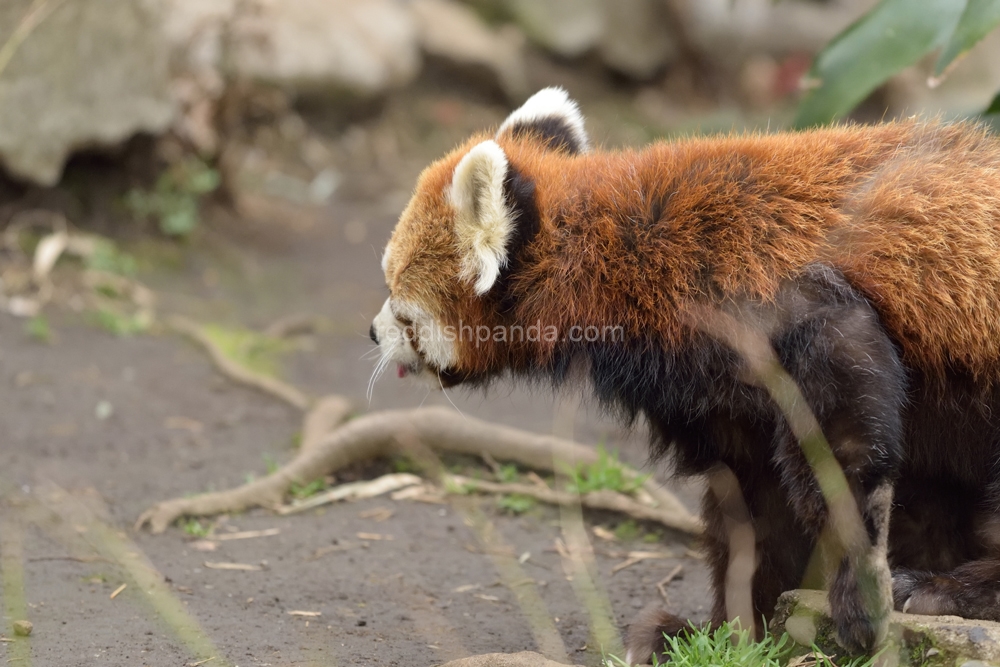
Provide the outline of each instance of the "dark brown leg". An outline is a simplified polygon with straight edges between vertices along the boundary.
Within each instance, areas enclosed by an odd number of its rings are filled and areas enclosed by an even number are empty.
[[[908,613],[931,615],[954,615],[970,619],[1000,621],[1000,554],[996,557],[968,562],[946,573],[938,574],[908,570],[893,572],[893,596],[896,609]]]
[[[750,629],[758,639],[762,638],[778,597],[782,592],[799,586],[813,547],[813,539],[804,532],[797,518],[789,508],[788,496],[776,481],[778,472],[766,464],[753,471],[741,471],[739,479],[723,465],[709,474],[710,484],[703,498],[702,516],[706,524],[701,548],[711,572],[713,603],[710,627],[715,628],[724,622],[738,619],[741,627]],[[654,653],[661,657],[664,646],[664,634],[674,636],[692,626],[690,621],[658,608],[646,608],[630,623],[626,644],[629,664],[647,664]]]

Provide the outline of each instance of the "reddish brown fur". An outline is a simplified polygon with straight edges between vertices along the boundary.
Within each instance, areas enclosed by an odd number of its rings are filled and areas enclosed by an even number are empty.
[[[666,345],[686,338],[685,313],[697,302],[719,303],[743,297],[772,301],[780,285],[816,261],[836,267],[874,304],[890,336],[900,344],[906,365],[934,375],[950,367],[990,380],[1000,373],[1000,142],[977,126],[905,122],[876,126],[850,126],[793,134],[697,138],[632,150],[575,155],[547,149],[540,141],[502,136],[498,140],[513,167],[535,183],[541,230],[527,249],[525,269],[514,277],[515,312],[499,315],[487,300],[474,298],[470,285],[455,280],[458,264],[450,229],[451,210],[445,193],[458,159],[486,136],[477,136],[426,170],[393,238],[393,255],[386,275],[393,295],[416,301],[447,323],[544,324],[566,331],[571,325],[622,326],[631,335],[655,333]],[[545,363],[552,345],[463,345],[458,369],[472,375]],[[648,224],[623,224],[628,218]]]

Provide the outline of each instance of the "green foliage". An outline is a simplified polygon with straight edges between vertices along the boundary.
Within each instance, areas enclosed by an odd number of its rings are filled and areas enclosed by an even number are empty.
[[[753,641],[750,630],[741,630],[738,625],[724,623],[713,632],[709,627],[693,627],[675,637],[666,637],[669,661],[660,663],[654,659],[654,667],[784,667],[790,663],[792,643],[786,633],[777,639],[768,632],[760,642]],[[878,657],[869,658],[863,657],[845,661],[828,655],[814,646],[810,654],[796,660],[795,664],[817,667],[874,667]],[[603,667],[627,667],[623,660],[613,655],[603,659]]]
[[[418,467],[413,463],[411,459],[405,456],[398,456],[392,459],[391,463],[393,471],[397,473],[415,473],[419,472]]]
[[[515,515],[524,513],[530,510],[536,506],[536,501],[533,497],[521,494],[511,494],[502,496],[497,499],[497,506],[501,509]]]
[[[205,538],[211,533],[211,526],[204,525],[198,520],[193,518],[183,519],[184,518],[178,520],[180,526],[186,534],[193,537],[200,538]]]
[[[38,315],[25,322],[25,333],[32,338],[43,343],[50,343],[52,339],[52,333],[47,318],[43,315]]]
[[[620,541],[631,541],[636,539],[640,536],[642,532],[640,527],[636,521],[632,519],[628,519],[618,524],[614,530],[614,534]]]
[[[148,313],[141,312],[130,314],[120,313],[108,308],[101,308],[94,313],[94,319],[98,325],[107,331],[119,337],[128,337],[146,331],[153,323]]]
[[[603,445],[598,445],[598,460],[590,464],[581,464],[569,471],[570,481],[567,489],[576,493],[582,494],[605,489],[627,494],[632,493],[640,488],[650,475],[633,475],[619,460],[617,452],[608,453]]]
[[[102,271],[128,277],[135,276],[137,265],[135,258],[129,254],[120,250],[114,242],[110,240],[100,238],[95,240],[93,251],[85,259],[85,266],[89,269]]]
[[[935,67],[935,77],[941,77],[954,62],[1000,23],[1000,0],[881,0],[879,4],[831,41],[817,57],[808,76],[812,89],[802,98],[795,121],[797,127],[807,127],[830,122],[848,113],[877,87],[898,71],[915,63],[933,50],[942,49]]]
[[[956,27],[965,4],[960,0],[882,0],[877,6],[832,40],[817,57],[807,78],[814,87],[803,98],[794,122],[799,128],[827,123],[849,112],[878,86],[898,71],[915,63],[927,53],[945,43]]]
[[[749,630],[736,629],[728,623],[724,623],[715,631],[705,628],[692,628],[691,632],[682,633],[673,637],[666,637],[670,655],[669,666],[674,667],[742,667],[749,665],[764,667],[781,667],[787,659],[788,636],[784,635],[777,641],[768,633],[761,642],[754,641]]]
[[[662,531],[656,530],[649,532],[645,533],[642,538],[642,541],[646,543],[651,544],[661,543],[663,540],[663,535]]]
[[[519,471],[516,464],[501,464],[496,471],[496,477],[499,482],[504,483],[509,483],[516,482],[519,476]]]
[[[264,454],[262,457],[264,461],[265,465],[266,474],[270,475],[276,472],[280,469],[280,465],[272,456],[268,454]]]
[[[296,482],[292,483],[289,488],[289,493],[295,500],[303,500],[312,496],[322,491],[326,488],[325,480],[319,479],[304,485]]]
[[[207,324],[202,327],[203,331],[220,349],[231,360],[259,373],[270,375],[276,375],[278,371],[280,356],[292,348],[293,344],[286,340],[272,337],[247,329],[224,327],[220,325]]]
[[[189,158],[173,165],[160,176],[152,190],[133,189],[126,194],[125,205],[138,218],[152,218],[156,220],[162,233],[169,236],[187,236],[198,226],[200,198],[218,189],[220,182],[219,172],[197,158]]]
[[[984,115],[1000,115],[1000,93],[998,93],[996,97],[995,96],[988,108],[984,111]]]
[[[964,10],[956,27],[938,59],[935,66],[934,76],[941,76],[956,59],[965,53],[990,32],[1000,24],[1000,0],[967,0]]]

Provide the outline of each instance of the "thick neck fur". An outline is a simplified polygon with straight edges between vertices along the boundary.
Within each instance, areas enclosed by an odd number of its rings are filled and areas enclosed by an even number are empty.
[[[1000,255],[992,251],[1000,215],[1000,147],[995,139],[968,125],[944,126],[910,122],[872,127],[848,127],[798,134],[739,136],[660,143],[640,151],[602,152],[573,156],[524,141],[502,143],[512,166],[534,184],[539,230],[520,252],[518,271],[510,276],[510,322],[555,327],[561,340],[575,327],[620,327],[625,339],[674,346],[689,338],[688,315],[697,304],[719,306],[745,299],[771,301],[780,286],[816,262],[833,266],[874,303],[886,327],[912,363],[932,371],[957,362],[977,373],[995,373],[1000,355],[1000,325],[989,312],[975,312],[958,305],[981,298],[990,303],[1000,286]],[[549,367],[560,343],[542,341],[511,346],[511,364],[525,369]],[[912,259],[946,268],[934,281]],[[978,208],[967,207],[967,201],[987,202]]]

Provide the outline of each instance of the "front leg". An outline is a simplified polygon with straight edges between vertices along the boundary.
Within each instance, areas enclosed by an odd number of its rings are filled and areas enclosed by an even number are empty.
[[[895,477],[902,459],[902,408],[905,397],[904,375],[894,347],[882,329],[873,311],[864,301],[845,298],[843,291],[836,302],[809,314],[775,340],[774,347],[819,426],[842,472],[841,491],[854,506],[834,515],[829,508],[838,498],[824,498],[814,470],[788,424],[795,417],[785,414],[776,436],[775,459],[798,517],[812,534],[839,535],[827,552],[826,572],[831,610],[841,646],[854,653],[871,653],[885,640],[892,603],[891,581],[887,559],[889,527]],[[834,527],[831,519],[850,514],[862,525]],[[855,535],[845,544],[843,538],[853,527]]]

